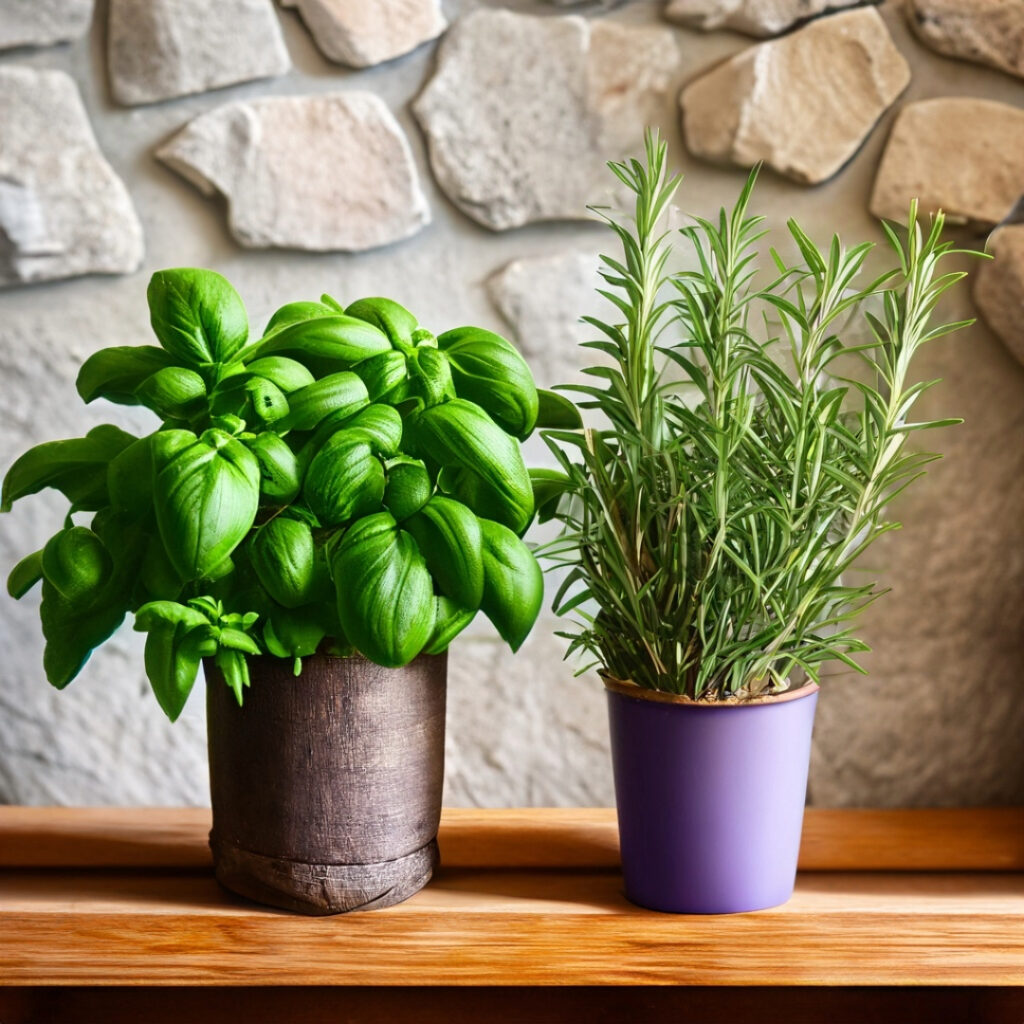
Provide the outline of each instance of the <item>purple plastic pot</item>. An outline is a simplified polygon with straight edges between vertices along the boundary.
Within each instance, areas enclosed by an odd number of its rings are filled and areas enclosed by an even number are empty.
[[[812,729],[819,688],[813,684],[761,703],[724,705],[687,703],[668,695],[606,680],[622,861],[627,899],[644,907],[667,912],[712,914],[750,911],[779,905],[790,898],[794,886],[805,801]]]

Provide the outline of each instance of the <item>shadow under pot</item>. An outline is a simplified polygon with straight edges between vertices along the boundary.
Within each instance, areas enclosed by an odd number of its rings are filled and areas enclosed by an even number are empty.
[[[700,703],[606,678],[619,831],[626,897],[649,909],[677,913],[716,914],[759,910],[787,902],[794,888],[806,793],[812,730],[818,694],[817,684],[752,703]]]
[[[261,903],[316,916],[389,906],[407,899],[426,884],[438,862],[437,839],[443,783],[447,655],[422,655],[403,669],[385,669],[359,656],[341,658],[319,655],[304,660],[301,675],[295,678],[288,660],[265,657],[250,659],[251,682],[240,708],[215,665],[206,662],[208,737],[213,823],[210,839],[217,880],[227,889]]]

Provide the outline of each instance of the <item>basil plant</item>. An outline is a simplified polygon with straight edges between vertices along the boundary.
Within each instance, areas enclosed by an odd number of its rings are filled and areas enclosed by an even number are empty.
[[[534,485],[543,494],[544,473],[533,480],[519,446],[536,426],[572,421],[575,410],[563,399],[537,390],[528,367],[513,346],[492,332],[466,326],[434,337],[401,305],[384,298],[361,299],[344,308],[331,297],[285,305],[273,315],[262,338],[250,344],[247,311],[230,282],[208,269],[173,269],[154,274],[148,290],[151,323],[160,346],[116,347],[98,351],[83,364],[76,385],[83,400],[147,406],[163,422],[145,438],[105,424],[78,438],[39,444],[16,461],[3,481],[2,508],[47,486],[60,490],[72,504],[62,529],[14,568],[7,583],[11,596],[20,597],[41,581],[45,671],[50,684],[63,689],[131,611],[136,629],[146,633],[145,665],[155,695],[170,720],[177,719],[194,685],[202,658],[212,659],[240,702],[249,680],[248,657],[264,654],[293,660],[297,676],[304,658],[320,651],[343,656],[356,652],[383,666],[402,667],[421,653],[441,653],[481,609],[513,650],[520,646],[536,619],[542,599],[541,571],[522,537],[534,514]],[[74,522],[78,513],[92,513],[88,526]]]

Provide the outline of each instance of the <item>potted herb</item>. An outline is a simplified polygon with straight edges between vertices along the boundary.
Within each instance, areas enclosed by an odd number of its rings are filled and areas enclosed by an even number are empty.
[[[426,883],[436,862],[443,765],[446,649],[481,609],[514,650],[525,640],[543,600],[540,569],[521,537],[534,512],[532,484],[519,445],[534,429],[540,404],[557,409],[564,400],[538,393],[526,364],[507,340],[477,328],[461,328],[435,337],[398,303],[371,297],[342,308],[334,299],[290,303],[274,313],[262,338],[250,344],[247,312],[232,285],[211,270],[179,269],[156,273],[147,293],[158,346],[104,348],[85,361],[76,383],[82,399],[145,405],[161,418],[159,429],[141,439],[107,424],[80,438],[40,444],[15,461],[3,482],[2,507],[49,486],[59,489],[72,504],[61,531],[13,569],[7,586],[16,598],[41,582],[45,673],[55,688],[67,687],[89,656],[133,612],[136,629],[147,633],[144,664],[156,698],[172,722],[179,716],[205,661],[213,818],[211,841],[218,878],[229,888],[257,900],[314,914],[398,903]]]
[[[609,360],[588,370],[597,382],[573,388],[605,422],[599,429],[545,432],[563,470],[561,501],[551,480],[543,514],[559,518],[564,530],[548,554],[567,572],[554,604],[560,613],[577,612],[568,651],[583,651],[599,666],[607,691],[626,895],[639,904],[666,911],[710,913],[750,910],[783,903],[793,890],[805,795],[811,735],[821,667],[834,659],[856,668],[853,655],[867,649],[851,624],[878,590],[854,577],[856,561],[875,540],[899,525],[885,518],[886,506],[936,457],[906,444],[919,431],[957,421],[914,422],[912,406],[935,381],[915,381],[910,372],[918,349],[965,324],[931,322],[939,296],[964,275],[939,270],[951,247],[941,240],[942,215],[923,230],[912,206],[906,238],[885,226],[898,265],[862,285],[856,283],[873,246],[844,247],[837,237],[823,253],[792,220],[788,228],[798,256],[792,263],[773,250],[771,280],[758,285],[757,247],[762,220],[747,213],[756,171],[732,211],[681,231],[696,271],[670,271],[673,244],[659,225],[680,180],[667,175],[665,146],[649,135],[645,160],[611,165],[615,175],[635,196],[634,223],[606,216],[623,250],[619,258],[604,257],[603,275],[622,322],[588,321],[602,336],[590,345]],[[868,328],[855,342],[843,341],[851,317],[860,315]]]

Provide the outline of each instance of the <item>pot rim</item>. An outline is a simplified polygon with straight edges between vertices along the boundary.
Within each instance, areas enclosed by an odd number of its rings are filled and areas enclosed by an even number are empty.
[[[685,695],[677,694],[645,688],[631,681],[620,680],[600,672],[606,690],[631,698],[698,709],[711,708],[725,709],[778,704],[805,698],[817,692],[820,688],[819,684],[811,681],[796,689],[779,694],[770,694],[743,701],[735,700],[696,701]]]

